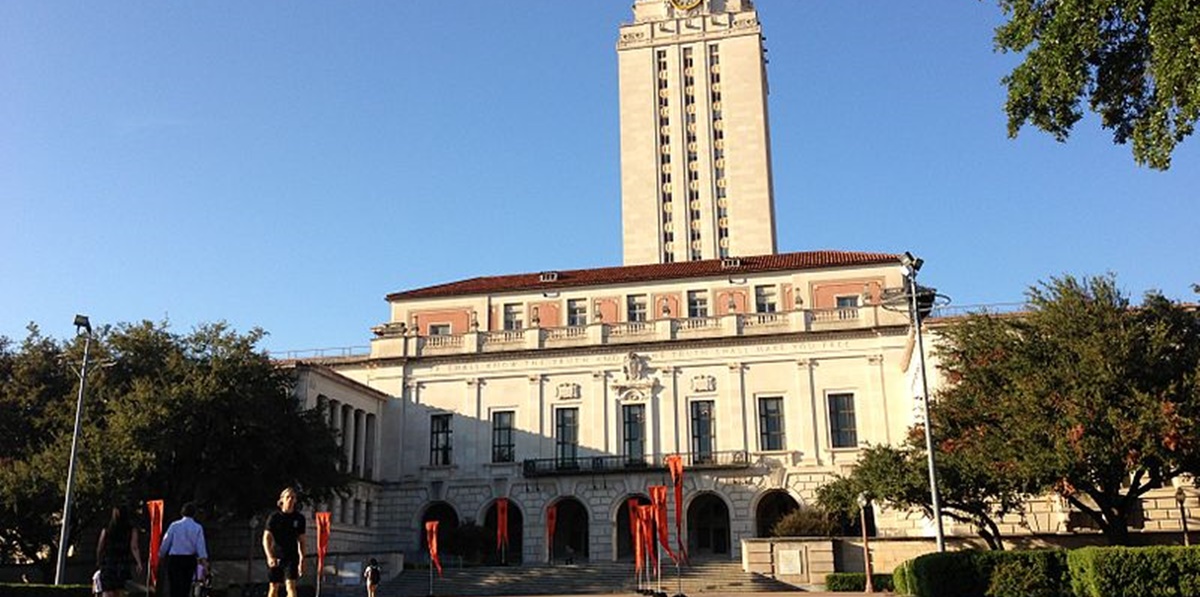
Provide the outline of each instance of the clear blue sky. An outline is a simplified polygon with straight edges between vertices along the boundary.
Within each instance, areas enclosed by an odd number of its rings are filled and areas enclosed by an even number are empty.
[[[630,0],[490,0],[375,2],[106,2],[7,0],[0,9],[0,335],[21,339],[30,320],[53,336],[68,336],[75,312],[88,313],[96,324],[168,318],[178,331],[222,319],[243,330],[257,325],[272,333],[263,347],[275,350],[364,345],[388,313],[383,297],[390,292],[479,275],[619,265],[621,256],[615,28],[630,18]],[[1017,58],[992,52],[992,31],[1003,19],[994,1],[759,0],[769,52],[770,102],[779,248],[913,252],[927,259],[922,279],[963,304],[1019,301],[1028,285],[1052,275],[1114,273],[1134,297],[1153,287],[1176,299],[1196,300],[1188,285],[1200,281],[1200,138],[1185,141],[1167,174],[1140,168],[1089,115],[1066,145],[1028,128],[1014,141],[1006,137],[1001,79]]]

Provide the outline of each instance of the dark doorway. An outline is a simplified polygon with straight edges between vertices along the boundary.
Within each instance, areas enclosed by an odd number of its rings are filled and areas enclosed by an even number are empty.
[[[638,494],[625,496],[621,501],[621,506],[618,510],[616,518],[617,544],[617,559],[630,560],[634,557],[634,549],[630,527],[631,519],[627,503],[631,499],[635,499],[638,505],[649,505],[651,502],[647,496]]]
[[[484,553],[486,562],[490,564],[518,564],[522,562],[523,530],[523,514],[517,505],[510,500],[508,504],[508,531],[509,539],[507,548],[502,551],[497,546],[497,507],[494,501],[489,507],[485,515],[484,526],[487,543]]]
[[[571,497],[566,497],[558,500],[550,506],[556,509],[557,518],[552,545],[551,560],[560,562],[569,563],[588,557],[588,512],[578,499]]]
[[[762,538],[771,536],[771,530],[780,519],[799,508],[799,504],[785,490],[771,490],[762,496],[758,504],[755,517],[757,537]]]
[[[687,516],[689,553],[694,555],[719,554],[730,554],[730,520],[728,508],[720,497],[712,493],[705,493],[695,498],[689,507]]]
[[[434,520],[439,521],[437,536],[439,551],[439,556],[444,562],[444,553],[453,553],[452,544],[454,532],[459,527],[459,518],[453,507],[447,503],[439,501],[431,503],[426,509],[421,519],[421,524],[418,530],[420,551],[423,560],[427,562],[429,556],[425,528],[425,523]]]

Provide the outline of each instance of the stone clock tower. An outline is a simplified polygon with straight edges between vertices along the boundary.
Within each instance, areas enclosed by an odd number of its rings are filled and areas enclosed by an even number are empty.
[[[768,254],[776,251],[767,103],[768,89],[760,24],[751,0],[635,0],[633,22],[620,28],[618,44],[620,100],[623,244],[625,265],[673,262]]]

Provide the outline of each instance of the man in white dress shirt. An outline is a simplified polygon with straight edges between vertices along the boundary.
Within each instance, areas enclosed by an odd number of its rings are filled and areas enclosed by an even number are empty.
[[[193,519],[195,512],[195,504],[190,502],[184,505],[181,510],[182,517],[169,526],[161,544],[159,556],[167,562],[169,597],[189,597],[192,581],[198,572],[197,564],[206,569],[208,557],[203,527]]]

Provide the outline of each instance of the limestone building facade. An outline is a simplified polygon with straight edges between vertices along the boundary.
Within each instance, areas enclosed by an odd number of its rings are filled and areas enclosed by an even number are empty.
[[[619,28],[624,266],[481,277],[393,293],[386,321],[375,328],[369,355],[324,360],[299,388],[303,399],[329,409],[332,424],[343,431],[348,459],[363,478],[354,495],[330,505],[336,529],[352,528],[346,550],[424,554],[423,521],[439,520],[444,533],[472,521],[494,537],[499,499],[507,500],[511,545],[487,558],[536,563],[565,558],[620,559],[630,556],[628,501],[648,502],[647,487],[669,482],[663,459],[678,453],[686,465],[681,540],[693,556],[739,557],[742,539],[763,536],[785,512],[812,501],[817,487],[855,461],[862,444],[898,442],[914,420],[912,349],[907,312],[882,309],[880,300],[902,289],[905,277],[898,254],[844,251],[776,252],[767,114],[767,84],[760,23],[750,0],[636,0],[632,22]]]

